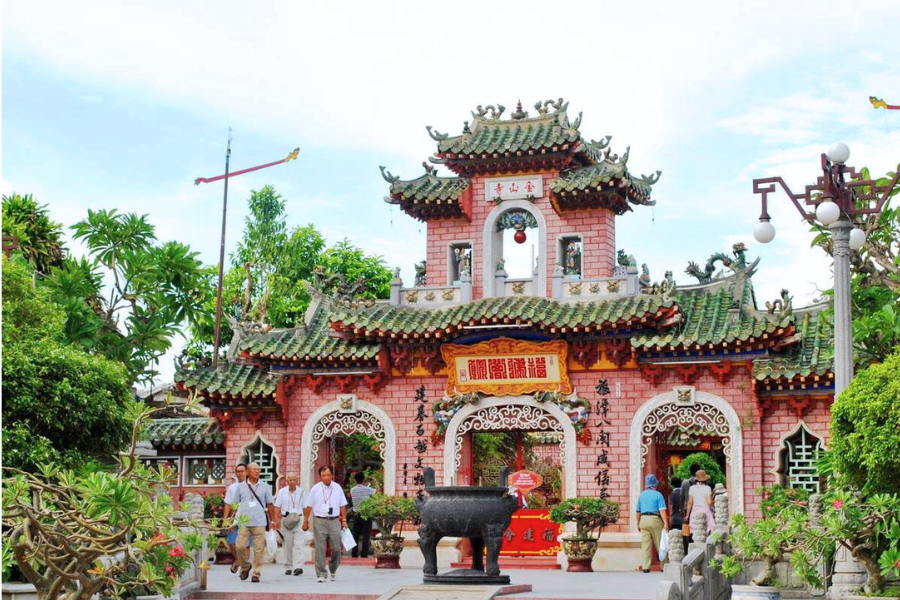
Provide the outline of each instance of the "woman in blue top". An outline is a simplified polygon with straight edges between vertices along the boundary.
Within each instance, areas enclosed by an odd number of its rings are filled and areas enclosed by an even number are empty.
[[[658,554],[660,544],[661,534],[664,529],[668,529],[667,505],[664,496],[656,489],[659,483],[657,478],[653,473],[645,476],[645,490],[638,496],[636,508],[636,517],[641,533],[642,569],[644,573],[649,573],[653,557],[652,553],[655,547]]]

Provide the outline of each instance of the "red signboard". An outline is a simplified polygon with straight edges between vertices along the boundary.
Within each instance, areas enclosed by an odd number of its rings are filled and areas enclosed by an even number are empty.
[[[539,487],[542,483],[542,477],[537,473],[527,470],[520,470],[509,475],[508,484],[514,487],[524,494],[533,489]]]
[[[554,556],[561,551],[561,543],[557,541],[560,534],[562,525],[550,521],[549,514],[549,509],[520,509],[513,514],[510,526],[504,533],[501,555],[506,556]]]

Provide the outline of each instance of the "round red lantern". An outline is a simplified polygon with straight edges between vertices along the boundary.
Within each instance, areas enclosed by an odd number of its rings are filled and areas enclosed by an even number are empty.
[[[514,235],[514,239],[516,243],[521,244],[525,242],[527,238],[526,234],[524,231],[520,230],[516,231]]]

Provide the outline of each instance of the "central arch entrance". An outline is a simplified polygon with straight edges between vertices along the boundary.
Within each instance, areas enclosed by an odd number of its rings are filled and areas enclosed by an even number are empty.
[[[390,417],[380,408],[368,402],[358,400],[355,396],[347,394],[340,397],[336,401],[323,405],[312,414],[304,426],[302,435],[301,466],[301,486],[308,491],[316,481],[316,469],[323,460],[320,451],[325,443],[329,443],[334,436],[362,433],[377,440],[384,467],[384,492],[388,495],[394,495],[396,488],[396,433]]]
[[[563,497],[568,498],[577,496],[576,447],[576,432],[566,414],[555,406],[539,403],[530,396],[487,397],[474,404],[463,407],[456,413],[448,425],[445,444],[444,467],[444,485],[463,484],[460,480],[460,469],[462,465],[466,436],[473,432],[506,431],[514,430],[554,432],[560,434],[559,452],[563,469]]]

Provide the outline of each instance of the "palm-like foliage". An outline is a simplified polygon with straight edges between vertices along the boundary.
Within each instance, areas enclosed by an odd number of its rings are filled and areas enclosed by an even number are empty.
[[[31,194],[21,195],[15,193],[10,196],[2,196],[2,235],[16,237],[21,251],[39,274],[48,274],[52,268],[61,265],[65,255],[61,239],[63,227],[49,218],[49,212],[46,205],[39,205],[33,198]]]

